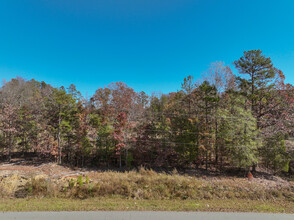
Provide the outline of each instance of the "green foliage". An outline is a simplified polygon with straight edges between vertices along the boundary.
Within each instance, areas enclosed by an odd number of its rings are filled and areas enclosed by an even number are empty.
[[[244,102],[244,98],[231,94],[229,98],[228,102],[226,102],[226,108],[219,109],[218,113],[220,120],[219,138],[222,145],[222,150],[228,152],[229,156],[233,163],[241,167],[246,168],[250,167],[254,163],[256,163],[258,159],[256,154],[257,150],[260,145],[260,141],[258,139],[258,132],[256,125],[256,119],[252,115],[251,110],[245,110],[242,106]]]
[[[80,176],[78,176],[77,181],[78,186],[81,187],[83,186],[84,182],[83,183],[83,178],[80,174]]]
[[[285,166],[284,164],[283,171],[285,172],[289,172],[289,162],[291,161],[286,161]]]
[[[235,67],[238,69],[239,73],[248,75],[242,78],[241,76],[235,77],[242,95],[245,95],[251,103],[251,107],[254,115],[259,118],[258,112],[260,112],[262,106],[264,109],[264,105],[271,96],[271,92],[274,87],[275,79],[278,74],[279,74],[279,70],[273,67],[273,64],[270,58],[268,58],[263,55],[261,50],[251,50],[249,51],[245,51],[242,57],[234,62]]]
[[[69,182],[69,188],[73,188],[75,186],[75,182],[73,178],[71,178]]]
[[[89,184],[90,179],[88,178],[90,177],[86,176],[85,184]]]
[[[275,68],[270,58],[263,55],[261,50],[245,51],[242,57],[234,63],[240,75],[234,77],[230,67],[220,62],[211,65],[208,76],[199,81],[195,82],[192,76],[186,77],[181,85],[182,90],[166,94],[154,94],[149,97],[145,92],[137,93],[123,82],[112,83],[104,88],[99,88],[90,99],[84,99],[74,85],[70,85],[68,89],[62,88],[54,88],[45,82],[29,81],[19,78],[13,79],[3,85],[0,89],[0,151],[9,159],[13,152],[35,152],[52,160],[69,164],[73,166],[124,166],[129,168],[133,166],[162,167],[170,168],[181,167],[212,167],[221,168],[225,165],[248,168],[259,163],[277,171],[290,170],[289,163],[291,159],[291,141],[285,142],[286,137],[294,133],[293,126],[294,87],[284,84],[284,77],[281,71]],[[73,184],[83,184],[79,178],[79,183],[69,183],[69,188]],[[165,187],[159,186],[159,190],[165,191]]]
[[[132,163],[134,160],[133,156],[131,152],[129,152],[127,156],[127,167],[130,168],[132,167]]]
[[[272,136],[265,139],[263,148],[261,150],[261,154],[264,159],[265,165],[269,168],[271,168],[276,171],[287,170],[289,169],[289,155],[286,150],[285,143],[285,137],[282,135],[277,134]]]

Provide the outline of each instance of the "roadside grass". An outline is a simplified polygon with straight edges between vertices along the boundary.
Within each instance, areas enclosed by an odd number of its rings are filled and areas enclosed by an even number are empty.
[[[28,177],[26,182],[18,187],[16,191],[14,186],[9,192],[4,190],[5,185],[17,186],[16,181],[21,178],[13,178],[9,176],[2,179],[3,186],[0,190],[0,211],[95,211],[102,210],[125,211],[215,211],[240,212],[294,213],[294,189],[293,184],[286,182],[282,184],[270,185],[266,182],[250,181],[245,178],[202,178],[185,175],[179,175],[175,170],[172,174],[162,173],[157,173],[151,170],[140,169],[139,172],[133,171],[122,173],[110,171],[106,172],[89,172],[84,176],[70,176],[63,178],[56,179],[37,175]]]
[[[147,200],[195,200],[230,199],[274,201],[279,200],[294,202],[294,187],[281,185],[276,187],[268,187],[265,185],[256,183],[243,178],[227,179],[205,179],[182,175],[178,175],[175,171],[173,174],[157,173],[151,170],[146,170],[142,169],[138,172],[132,171],[123,173],[113,172],[99,172],[89,173],[89,176],[80,176],[73,178],[69,178],[57,181],[53,181],[49,179],[32,179],[18,192],[16,197],[24,197],[22,198],[37,197],[71,198],[82,199],[100,197],[110,197],[115,196],[126,199]]]
[[[250,212],[283,213],[294,213],[294,203],[292,202],[281,200],[272,201],[252,200],[242,200],[238,199],[224,200],[215,199],[209,200],[140,200],[116,198],[96,198],[98,197],[81,200],[60,198],[48,198],[10,199],[0,199],[0,212],[19,211],[103,211],[178,211],[207,211],[230,212]]]

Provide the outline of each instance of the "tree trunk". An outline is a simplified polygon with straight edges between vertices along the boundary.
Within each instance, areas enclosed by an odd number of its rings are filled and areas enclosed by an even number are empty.
[[[256,171],[256,164],[253,164],[252,167],[252,172],[255,173]]]
[[[220,169],[222,172],[223,168],[223,160],[222,149],[219,151],[221,152],[220,159]]]
[[[205,114],[206,120],[205,118],[206,122],[206,126],[205,124],[207,135],[208,133],[207,137],[206,138],[205,144],[206,142],[206,170],[208,170],[208,149],[209,143],[208,139],[209,139],[208,132],[209,132],[208,127],[208,105],[207,101],[205,101],[205,105],[206,107],[205,111],[206,115]]]
[[[61,108],[59,105],[59,111],[58,126],[58,164],[61,164],[61,151],[62,153],[61,144],[61,131],[60,127],[61,123],[61,117],[60,112]]]
[[[218,123],[216,118],[216,123],[215,124],[216,128],[215,135],[216,139],[215,146],[215,166],[217,166],[218,162]]]
[[[289,164],[288,174],[291,175],[292,175],[293,171],[292,170],[291,164],[292,166],[292,161],[290,161]]]
[[[126,163],[125,165],[127,168],[128,164],[128,149],[126,149],[126,153],[125,158]]]
[[[208,170],[208,150],[206,150],[206,170]]]
[[[252,98],[251,103],[252,101],[251,105],[251,109],[253,113],[255,113],[254,110],[254,101],[253,96],[255,91],[254,90],[254,73],[251,73],[251,84],[252,82],[251,88],[251,92]]]
[[[8,155],[8,162],[12,161],[11,160],[11,153],[13,142],[13,136],[9,135],[9,140]]]

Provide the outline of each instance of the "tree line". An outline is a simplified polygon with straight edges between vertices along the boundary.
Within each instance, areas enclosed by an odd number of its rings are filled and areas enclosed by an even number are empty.
[[[244,51],[242,58],[232,62],[239,74],[234,75],[231,69],[222,62],[214,62],[199,81],[190,76],[186,77],[181,84],[181,90],[167,94],[155,94],[149,95],[144,92],[136,92],[121,81],[112,83],[104,88],[99,88],[90,99],[85,99],[75,86],[55,88],[44,82],[39,82],[33,79],[28,81],[19,77],[3,83],[0,89],[0,150],[3,159],[10,160],[13,152],[35,152],[41,158],[75,166],[106,166],[129,167],[139,166],[154,167],[202,167],[208,169],[212,167],[219,169],[230,166],[255,170],[257,165],[276,171],[292,172],[294,156],[294,148],[292,143],[294,119],[294,90],[292,84],[285,84],[285,77],[280,69],[275,68],[270,58],[263,55],[261,50]]]

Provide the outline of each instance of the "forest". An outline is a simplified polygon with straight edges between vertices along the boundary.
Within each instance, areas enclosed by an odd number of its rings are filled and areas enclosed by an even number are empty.
[[[3,83],[0,89],[0,155],[2,161],[10,161],[16,154],[21,155],[26,159],[31,154],[35,154],[44,161],[54,161],[60,164],[81,167],[105,167],[130,168],[142,166],[148,168],[158,167],[165,168],[195,168],[224,170],[227,166],[255,171],[256,167],[262,167],[277,173],[283,172],[290,174],[294,172],[294,116],[294,86],[285,82],[285,77],[282,71],[275,67],[270,58],[264,55],[261,50],[245,51],[241,57],[232,63],[238,73],[234,74],[229,66],[221,62],[212,63],[201,79],[195,79],[191,76],[184,77],[180,90],[168,94],[137,92],[122,82],[115,82],[103,88],[98,88],[92,97],[85,99],[73,84],[68,87],[55,88],[43,81],[27,80],[19,77]]]

